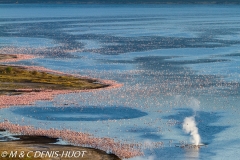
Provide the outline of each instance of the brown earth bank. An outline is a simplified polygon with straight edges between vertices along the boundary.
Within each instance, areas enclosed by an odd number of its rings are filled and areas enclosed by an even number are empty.
[[[61,130],[52,128],[48,129],[45,129],[35,128],[32,126],[21,126],[17,124],[14,124],[6,120],[5,121],[0,123],[0,129],[9,131],[11,133],[19,135],[36,136],[44,136],[54,138],[59,138],[71,144],[78,145],[80,145],[84,147],[88,147],[105,151],[108,153],[112,153],[116,155],[121,158],[130,158],[143,155],[142,148],[142,144],[138,143],[133,143],[135,144],[125,142],[117,141],[111,138],[105,137],[97,137],[88,133],[77,132],[75,131],[65,129]],[[159,144],[155,144],[158,145],[162,145],[160,142]]]
[[[15,160],[19,159],[24,160],[28,160],[32,159],[37,160],[70,160],[74,159],[79,160],[79,159],[84,160],[121,160],[116,155],[112,154],[108,154],[105,152],[97,149],[67,145],[52,144],[57,142],[59,140],[56,138],[51,138],[44,136],[32,136],[22,135],[13,136],[19,140],[17,140],[6,141],[0,142],[0,160]]]

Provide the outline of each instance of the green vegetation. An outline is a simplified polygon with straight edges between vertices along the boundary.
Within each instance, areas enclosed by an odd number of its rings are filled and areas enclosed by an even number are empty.
[[[12,72],[12,68],[13,67],[9,66],[4,69],[6,70],[3,70],[3,73],[11,74]]]
[[[23,92],[15,89],[28,89],[31,91],[37,91],[53,89],[62,90],[76,90],[93,89],[100,88],[108,86],[107,85],[99,83],[95,80],[91,79],[85,79],[67,75],[62,75],[32,70],[26,70],[28,69],[22,67],[10,66],[0,65],[0,94],[19,94]]]

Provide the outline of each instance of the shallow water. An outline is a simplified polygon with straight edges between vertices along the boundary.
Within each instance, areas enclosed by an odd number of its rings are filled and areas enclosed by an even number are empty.
[[[7,119],[14,123],[45,128],[71,129],[77,131],[89,132],[96,136],[103,137],[105,136],[128,142],[144,142],[148,148],[144,150],[145,156],[132,159],[239,159],[239,153],[239,103],[239,94],[240,72],[239,65],[240,57],[240,26],[239,22],[240,12],[238,5],[120,5],[0,5],[0,51],[7,53],[24,53],[33,54],[40,57],[31,60],[15,62],[15,64],[33,65],[42,66],[51,69],[105,79],[112,79],[124,84],[123,88],[94,92],[78,93],[56,96],[53,101],[38,101],[32,106],[17,106],[0,110],[1,120]],[[195,115],[198,130],[202,141],[208,147],[203,147],[198,150],[190,149],[184,149],[174,146],[183,143],[190,143],[190,135],[185,133],[182,128],[184,118]],[[164,146],[160,148],[153,148],[150,142],[163,142]]]

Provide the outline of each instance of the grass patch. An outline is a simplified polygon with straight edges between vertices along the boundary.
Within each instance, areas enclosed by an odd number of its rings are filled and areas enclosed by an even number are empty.
[[[15,88],[16,89],[23,89],[44,90],[54,89],[61,90],[78,90],[93,89],[100,88],[108,86],[107,85],[99,83],[95,80],[91,79],[85,79],[77,77],[66,75],[62,75],[44,72],[33,70],[26,70],[28,69],[22,67],[10,66],[0,65],[0,94],[18,94],[22,92],[16,92]]]

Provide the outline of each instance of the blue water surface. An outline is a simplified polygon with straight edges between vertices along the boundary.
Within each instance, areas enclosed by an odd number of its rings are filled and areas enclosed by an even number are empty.
[[[131,159],[216,159],[239,159],[240,135],[239,103],[240,63],[240,11],[238,5],[59,5],[46,5],[34,4],[24,5],[16,4],[14,5],[0,5],[0,53],[13,53],[32,54],[38,57],[34,59],[16,62],[14,64],[41,66],[60,71],[98,78],[114,80],[125,85],[120,88],[90,92],[74,93],[56,96],[52,101],[38,101],[34,104],[29,106],[14,106],[0,110],[0,121],[7,119],[13,123],[17,123],[21,125],[30,125],[47,129],[52,128],[62,129],[66,128],[76,131],[88,132],[98,137],[109,137],[126,142],[150,144],[154,142],[164,142],[163,147],[155,148],[150,145],[144,149],[145,156]],[[176,147],[183,143],[191,143],[190,136],[183,131],[182,126],[184,119],[194,115],[202,143],[207,145],[197,150]]]

